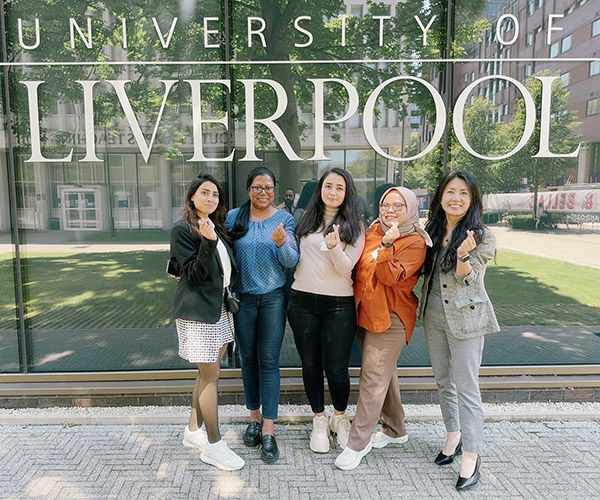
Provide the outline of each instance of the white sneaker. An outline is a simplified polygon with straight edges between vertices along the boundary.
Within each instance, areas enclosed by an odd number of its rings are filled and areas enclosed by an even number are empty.
[[[202,452],[200,457],[203,462],[213,465],[222,470],[231,471],[240,469],[245,465],[245,461],[229,448],[226,442],[222,439],[217,442],[212,444],[208,443],[206,447]]]
[[[310,449],[315,452],[320,453],[327,453],[330,448],[328,421],[325,415],[313,417],[313,427],[310,438]]]
[[[382,448],[391,443],[394,444],[402,444],[408,442],[408,434],[398,437],[394,438],[389,436],[380,430],[372,436],[371,440],[373,448]]]
[[[348,442],[351,425],[349,420],[346,414],[338,415],[335,414],[330,417],[329,426],[330,430],[337,435],[336,437],[338,445],[343,449],[346,448]]]
[[[204,425],[195,431],[190,431],[189,426],[186,426],[184,432],[183,445],[188,448],[196,448],[202,451],[205,449],[208,444],[208,440],[206,430]]]
[[[351,470],[357,467],[360,463],[363,457],[371,451],[372,447],[372,443],[370,441],[363,450],[359,451],[354,451],[347,447],[340,454],[335,461],[335,466],[342,470]]]

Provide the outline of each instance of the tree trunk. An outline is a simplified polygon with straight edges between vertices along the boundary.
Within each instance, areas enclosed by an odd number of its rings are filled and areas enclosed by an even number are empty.
[[[285,12],[286,18],[283,18],[278,2],[264,1],[261,4],[262,16],[266,21],[268,29],[266,33],[266,51],[268,59],[274,61],[290,61],[288,48],[287,31],[289,20],[295,8],[289,5]],[[283,115],[277,122],[296,154],[300,157],[300,137],[296,97],[294,91],[294,81],[290,64],[273,64],[269,66],[272,78],[283,86],[286,91],[288,100],[287,107]],[[290,161],[279,147],[279,180],[282,189],[293,187],[298,190],[297,180],[298,162]]]

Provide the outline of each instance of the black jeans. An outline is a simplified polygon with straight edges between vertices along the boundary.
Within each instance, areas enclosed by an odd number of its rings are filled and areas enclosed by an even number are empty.
[[[350,393],[350,382],[348,368],[352,346],[356,331],[356,316],[354,296],[344,297],[328,296],[292,290],[288,308],[288,320],[294,334],[295,341],[302,363],[304,385],[313,413],[320,413],[324,411],[324,382],[323,369],[326,374],[330,393],[334,408],[338,411],[345,411]]]

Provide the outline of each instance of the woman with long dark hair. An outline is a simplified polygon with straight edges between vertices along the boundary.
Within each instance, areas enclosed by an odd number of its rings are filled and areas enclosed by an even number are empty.
[[[262,444],[261,457],[267,463],[275,462],[280,457],[274,434],[274,421],[278,415],[280,380],[279,361],[285,326],[285,298],[286,268],[294,268],[298,259],[298,251],[294,231],[293,217],[289,212],[275,208],[273,204],[276,179],[272,171],[264,167],[257,167],[248,174],[246,186],[250,199],[240,207],[230,211],[226,220],[226,226],[231,232],[237,266],[240,271],[234,289],[239,293],[240,311],[235,316],[236,335],[240,352],[242,375],[247,407],[250,411],[250,422],[244,434],[243,441],[246,446],[255,447]]]
[[[224,299],[224,290],[235,277],[236,269],[228,235],[224,223],[227,212],[223,189],[217,180],[209,173],[202,173],[192,181],[187,192],[181,219],[175,223],[171,232],[170,250],[172,267],[179,279],[174,302],[174,313],[179,343],[179,356],[197,365],[198,371],[193,391],[192,407],[189,423],[184,432],[183,446],[201,449],[201,460],[224,470],[236,470],[244,467],[244,460],[227,447],[219,432],[218,415],[217,388],[221,361],[229,343],[234,340],[234,326],[231,312],[227,311]]]
[[[430,216],[425,228],[434,243],[427,253],[425,264],[425,277],[421,299],[427,345],[438,389],[440,404],[447,433],[445,445],[433,462],[439,465],[445,465],[453,462],[456,456],[462,454],[459,476],[456,485],[457,490],[466,489],[476,484],[480,477],[480,455],[483,444],[483,411],[478,379],[485,334],[500,331],[493,308],[484,286],[484,278],[487,262],[495,256],[495,238],[492,232],[484,226],[482,218],[483,209],[480,191],[473,177],[467,171],[456,171],[448,174],[442,179],[431,203]]]
[[[324,453],[330,450],[329,430],[337,434],[337,442],[343,448],[347,445],[350,424],[345,412],[348,402],[350,387],[348,368],[351,350],[356,330],[356,315],[353,290],[352,271],[363,250],[365,238],[365,231],[360,202],[352,177],[345,170],[333,168],[322,175],[312,198],[296,229],[300,250],[300,258],[294,277],[288,310],[288,318],[301,359],[304,385],[314,415],[310,446],[314,452]],[[334,408],[334,413],[329,420],[325,414],[324,401],[324,369],[327,376],[328,385]]]

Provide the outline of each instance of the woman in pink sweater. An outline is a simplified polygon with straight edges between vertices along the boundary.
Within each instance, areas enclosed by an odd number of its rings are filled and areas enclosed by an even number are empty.
[[[350,391],[348,368],[351,350],[356,330],[356,318],[352,276],[352,271],[363,250],[365,238],[365,229],[360,202],[352,177],[345,170],[334,168],[323,174],[312,198],[296,229],[300,251],[300,258],[294,277],[288,311],[288,318],[301,359],[304,385],[314,415],[310,446],[314,452],[323,453],[330,451],[329,431],[336,433],[338,444],[344,449],[348,440],[350,423],[345,413]],[[325,414],[323,370],[325,372],[334,409],[334,413],[329,420]]]

